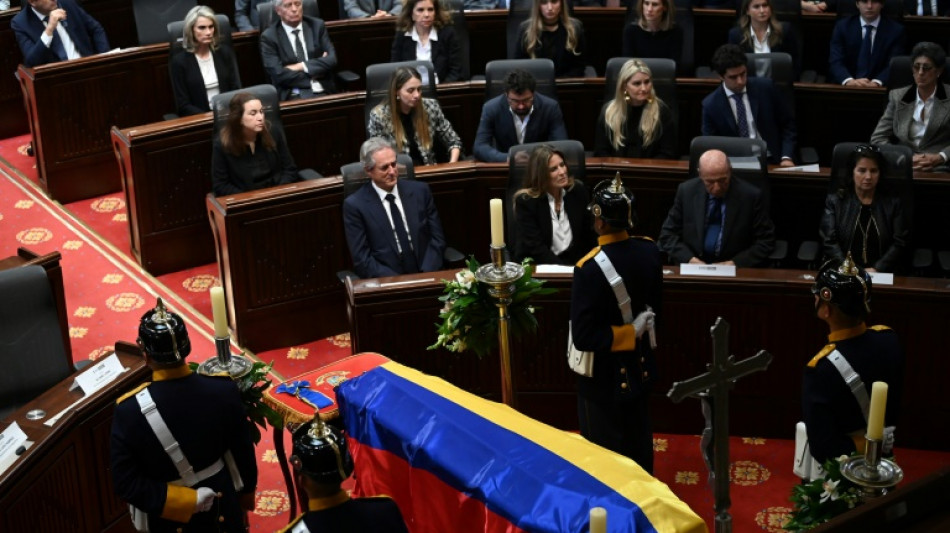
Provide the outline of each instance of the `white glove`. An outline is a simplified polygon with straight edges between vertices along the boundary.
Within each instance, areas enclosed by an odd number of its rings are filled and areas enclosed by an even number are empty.
[[[205,487],[200,487],[196,489],[197,493],[197,499],[195,507],[195,512],[205,512],[210,510],[215,500],[216,494],[212,489]]]
[[[640,339],[646,331],[653,328],[655,317],[654,311],[646,310],[637,315],[633,322],[637,339]]]

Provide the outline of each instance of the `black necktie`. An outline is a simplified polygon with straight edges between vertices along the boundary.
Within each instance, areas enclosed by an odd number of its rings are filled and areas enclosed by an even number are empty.
[[[59,59],[59,60],[64,61],[68,60],[68,56],[66,52],[61,39],[58,34],[58,31],[54,30],[53,33],[50,48]],[[49,17],[47,16],[43,18],[44,25],[49,26]]]
[[[745,138],[749,138],[749,125],[745,106],[743,100],[743,93],[733,93],[732,97],[735,101],[736,107],[736,115],[739,137]]]
[[[717,197],[712,197],[707,210],[707,216],[706,233],[704,241],[704,256],[718,258],[721,246],[722,224],[722,199]]]
[[[401,251],[401,260],[404,274],[420,272],[419,270],[415,256],[411,248],[411,243],[399,208],[394,194],[387,194],[385,198],[390,203],[390,212],[394,229],[397,237],[397,243]]]
[[[867,78],[870,74],[870,69],[872,50],[872,38],[874,27],[866,23],[864,37],[861,44],[857,63],[856,78]]]
[[[292,30],[295,40],[295,54],[298,62],[305,62],[306,58],[303,45],[300,36],[300,28]]]

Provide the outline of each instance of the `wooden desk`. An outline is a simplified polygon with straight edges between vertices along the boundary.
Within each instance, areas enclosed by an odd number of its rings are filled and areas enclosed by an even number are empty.
[[[808,272],[771,269],[740,269],[736,278],[680,277],[677,266],[664,275],[662,312],[657,334],[659,378],[651,405],[655,432],[697,434],[704,425],[697,400],[673,404],[665,395],[672,383],[704,372],[712,357],[709,330],[718,315],[730,322],[730,352],[740,359],[766,348],[774,357],[768,370],[740,380],[731,393],[730,434],[789,439],[800,416],[801,375],[805,364],[825,343],[826,326],[814,316]],[[425,350],[435,340],[443,278],[454,277],[455,270],[432,273],[357,281],[347,286],[347,303],[353,352],[378,351],[403,364],[443,378],[468,391],[501,401],[498,353],[480,359],[476,355]],[[950,449],[950,426],[937,422],[950,416],[950,402],[942,392],[950,363],[943,356],[941,332],[950,326],[945,310],[950,294],[947,280],[897,278],[895,285],[874,287],[872,323],[887,324],[899,332],[907,357],[905,388],[899,432],[899,447]],[[519,411],[562,429],[577,429],[575,380],[564,359],[570,303],[571,275],[539,275],[559,292],[539,299],[536,314],[540,326],[536,334],[512,340],[512,377]],[[390,285],[413,280],[420,283]]]
[[[76,376],[71,376],[2,422],[2,428],[15,421],[34,443],[11,467],[0,475],[0,530],[11,532],[27,531],[48,533],[61,532],[109,533],[134,532],[128,513],[128,507],[115,496],[109,466],[109,442],[114,404],[119,396],[148,378],[151,374],[135,345],[117,343],[117,353],[123,365],[130,370],[66,414],[50,429],[44,422],[81,397],[82,392],[68,390]],[[47,418],[34,421],[27,420],[25,414],[36,407],[47,411]]]

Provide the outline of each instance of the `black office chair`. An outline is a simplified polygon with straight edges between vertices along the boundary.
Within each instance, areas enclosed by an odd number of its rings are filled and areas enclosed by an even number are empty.
[[[0,308],[0,362],[4,370],[0,374],[0,419],[4,418],[69,376],[74,370],[69,346],[64,344],[62,331],[51,287],[44,268],[37,264],[0,271],[0,292],[3,296],[3,304]]]
[[[677,75],[684,77],[693,77],[695,70],[695,53],[694,49],[695,33],[693,6],[690,0],[674,0],[675,11],[674,25],[682,30],[682,45],[681,56],[678,60],[674,59],[677,69]],[[631,24],[637,24],[638,18],[636,7],[639,1],[633,0],[627,6],[625,17],[624,28]]]
[[[584,145],[579,141],[573,140],[553,141],[521,144],[512,146],[508,151],[509,172],[505,196],[503,202],[505,209],[506,233],[506,241],[510,249],[514,249],[517,238],[517,226],[514,211],[514,193],[524,187],[524,182],[527,172],[527,164],[531,153],[536,147],[544,145],[552,146],[563,154],[570,175],[577,181],[586,182],[586,161]],[[519,156],[520,152],[525,154]]]
[[[362,162],[353,162],[340,167],[343,184],[343,196],[344,200],[357,191],[370,179],[364,170]],[[399,180],[415,180],[414,165],[410,155],[399,153],[397,157],[397,168],[399,172]],[[466,257],[454,247],[447,246],[443,253],[443,261],[446,266],[460,266]],[[359,279],[358,275],[349,269],[337,272],[338,279],[345,284],[348,279]]]
[[[651,80],[656,94],[671,110],[674,122],[678,122],[679,110],[676,83],[677,66],[673,60],[662,58],[640,58],[650,69],[652,76]],[[632,58],[622,57],[614,57],[607,61],[605,76],[605,84],[604,103],[610,101],[615,95],[619,73],[624,64]]]
[[[269,84],[261,84],[215,95],[212,99],[211,105],[214,118],[213,125],[213,139],[217,139],[221,129],[227,121],[231,99],[237,94],[243,92],[253,94],[261,101],[266,119],[269,124],[271,131],[285,133],[280,113],[280,103],[276,88]],[[309,180],[323,177],[311,168],[298,169],[298,175],[301,180]]]
[[[139,45],[145,45],[166,42],[167,36],[167,27],[170,22],[183,20],[190,9],[197,5],[197,0],[133,0],[132,4],[136,26]]]
[[[370,113],[374,107],[386,100],[388,96],[390,79],[394,71],[400,67],[406,66],[415,68],[426,81],[422,87],[422,96],[428,98],[437,98],[437,92],[434,74],[435,70],[431,61],[423,61],[415,60],[409,61],[373,64],[368,66],[365,71],[366,83],[366,96],[364,102],[364,126],[368,126]]]
[[[555,76],[555,65],[550,59],[507,59],[505,60],[493,60],[486,64],[485,73],[486,101],[504,92],[505,79],[508,73],[514,70],[519,69],[527,71],[533,75],[536,81],[536,92],[557,100],[557,94]]]
[[[723,151],[729,159],[732,166],[732,175],[757,187],[761,191],[763,203],[767,212],[771,213],[771,187],[768,177],[767,146],[764,140],[747,138],[719,136],[695,136],[690,144],[689,177],[698,176],[698,162],[703,153],[711,149],[717,149]],[[788,244],[787,240],[776,238],[775,247],[768,259],[771,266],[776,267],[782,266],[788,254]]]
[[[452,21],[452,26],[459,44],[461,59],[461,80],[468,80],[472,78],[471,70],[470,51],[471,46],[470,39],[470,35],[465,16],[464,7],[462,0],[445,0],[443,3],[445,9],[449,11]]]
[[[167,23],[167,35],[169,46],[169,58],[184,51],[183,44],[183,35],[184,23],[183,19]],[[229,20],[227,16],[219,13],[215,16],[219,42],[221,46],[226,46],[230,48],[232,45],[232,28]],[[171,120],[180,117],[175,113],[168,113],[163,115],[163,120]],[[239,72],[238,67],[235,61],[233,68],[235,72]],[[171,67],[171,61],[169,61],[169,70]]]
[[[795,97],[793,85],[796,77],[794,68],[793,59],[790,54],[783,52],[775,52],[771,53],[746,53],[748,61],[747,66],[748,72],[752,75],[758,71],[760,66],[764,66],[771,80],[789,109],[793,117],[795,116]],[[817,151],[812,147],[804,147],[798,146],[797,160],[798,164],[815,164],[819,162]]]

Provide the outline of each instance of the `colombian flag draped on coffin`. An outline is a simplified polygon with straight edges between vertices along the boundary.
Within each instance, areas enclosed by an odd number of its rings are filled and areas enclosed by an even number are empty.
[[[609,532],[706,532],[705,522],[676,497],[667,486],[647,474],[631,460],[590,443],[579,436],[547,426],[501,404],[482,399],[441,380],[391,361],[339,386],[337,395],[357,469],[355,495],[389,494],[397,501],[412,532],[587,532],[590,507],[607,508]]]

